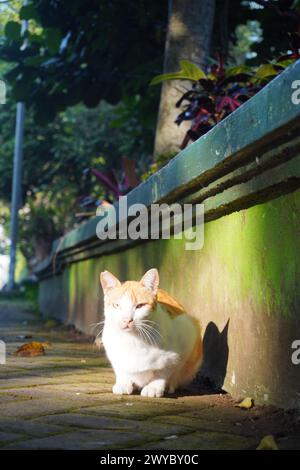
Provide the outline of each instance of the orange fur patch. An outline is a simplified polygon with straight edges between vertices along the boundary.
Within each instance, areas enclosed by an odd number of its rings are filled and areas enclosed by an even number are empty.
[[[171,316],[177,316],[185,313],[185,310],[183,306],[175,299],[169,294],[165,291],[161,289],[158,289],[157,296],[157,302],[163,305]]]
[[[191,316],[197,328],[198,334],[194,347],[185,365],[184,370],[185,382],[189,382],[193,379],[201,364],[203,355],[203,345],[202,341],[200,325],[199,321],[195,318]]]
[[[107,292],[107,303],[111,304],[118,301],[123,295],[128,295],[132,300],[133,304],[145,303],[149,304],[153,308],[155,304],[155,298],[149,291],[149,290],[142,286],[139,282],[135,281],[126,281],[119,286]]]

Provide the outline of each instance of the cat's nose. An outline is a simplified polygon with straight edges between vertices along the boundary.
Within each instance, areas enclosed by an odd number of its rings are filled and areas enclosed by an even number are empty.
[[[133,324],[133,319],[129,319],[131,320],[123,320],[123,328],[131,328]]]

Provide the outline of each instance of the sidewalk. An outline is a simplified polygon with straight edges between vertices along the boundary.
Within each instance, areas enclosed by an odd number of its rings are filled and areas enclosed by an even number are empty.
[[[180,450],[197,449],[255,449],[264,435],[273,434],[280,449],[300,449],[300,428],[294,412],[279,410],[273,407],[255,407],[249,410],[240,410],[230,396],[217,394],[192,396],[187,395],[158,399],[143,398],[138,395],[122,397],[111,394],[114,375],[105,358],[88,338],[64,327],[50,327],[24,308],[22,304],[0,301],[0,339],[7,343],[7,364],[0,366],[0,449],[94,449],[98,450],[125,449],[176,449]],[[26,358],[12,355],[20,345],[31,341],[50,342],[52,346],[46,348],[45,356]],[[25,334],[33,337],[26,339]]]

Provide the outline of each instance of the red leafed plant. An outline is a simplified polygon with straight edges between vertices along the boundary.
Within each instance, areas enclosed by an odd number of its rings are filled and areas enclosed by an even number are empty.
[[[102,172],[96,168],[86,168],[83,173],[84,178],[86,178],[92,174],[100,183],[106,192],[107,198],[104,199],[89,195],[81,195],[75,202],[75,207],[80,209],[80,212],[76,212],[76,219],[78,223],[83,221],[90,217],[95,215],[95,211],[97,207],[111,205],[112,202],[117,200],[122,196],[126,194],[132,189],[138,185],[140,181],[137,174],[135,162],[124,156],[122,158],[122,168],[120,178],[113,169],[106,172]]]
[[[255,68],[244,65],[230,68],[226,68],[221,56],[217,63],[211,66],[206,74],[196,65],[185,60],[180,62],[181,68],[180,72],[160,75],[152,80],[151,84],[157,84],[167,80],[189,80],[193,82],[191,89],[183,94],[175,106],[183,109],[174,122],[179,125],[186,120],[191,120],[191,125],[185,136],[181,145],[182,150],[189,142],[197,139],[234,111],[288,66],[300,57],[300,33],[291,33],[291,52],[270,63],[263,64]]]

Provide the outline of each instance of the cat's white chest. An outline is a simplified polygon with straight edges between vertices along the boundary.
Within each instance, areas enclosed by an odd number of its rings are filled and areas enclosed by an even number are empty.
[[[165,368],[170,364],[175,364],[178,359],[178,355],[173,352],[163,350],[158,346],[154,346],[146,343],[140,339],[128,333],[117,334],[113,331],[110,331],[109,328],[104,329],[102,340],[108,357],[115,371],[120,370],[132,374],[146,373]]]

